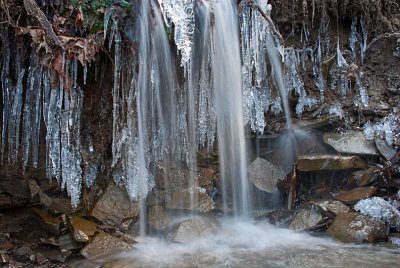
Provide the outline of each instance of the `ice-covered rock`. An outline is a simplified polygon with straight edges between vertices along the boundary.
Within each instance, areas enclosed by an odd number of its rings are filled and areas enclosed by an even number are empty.
[[[362,200],[361,200],[354,206],[355,210],[359,211],[361,214],[369,216],[376,219],[380,219],[387,223],[392,227],[396,228],[400,231],[400,212],[394,205],[380,197],[374,197]]]

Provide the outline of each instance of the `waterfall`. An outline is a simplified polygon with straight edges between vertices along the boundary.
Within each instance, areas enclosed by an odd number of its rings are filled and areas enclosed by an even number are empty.
[[[243,119],[241,91],[241,64],[239,42],[237,14],[236,8],[233,2],[229,0],[222,0],[224,1],[212,2],[210,6],[211,18],[211,60],[217,122],[217,126],[218,148],[220,160],[220,169],[223,187],[224,206],[226,207],[228,203],[228,196],[231,196],[235,216],[248,216],[250,207],[249,196],[249,190],[246,167],[246,156]]]

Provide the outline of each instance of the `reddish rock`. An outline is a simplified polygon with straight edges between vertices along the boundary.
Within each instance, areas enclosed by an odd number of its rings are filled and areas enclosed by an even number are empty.
[[[316,156],[299,156],[297,160],[297,170],[302,171],[311,171],[332,170],[336,170],[357,169],[363,169],[367,167],[366,163],[358,156],[348,156],[326,155],[318,155]]]
[[[337,200],[340,201],[345,204],[349,205],[357,203],[359,200],[363,199],[368,198],[374,195],[376,188],[374,187],[359,187],[353,189],[349,191],[339,191],[337,195],[333,197]]]

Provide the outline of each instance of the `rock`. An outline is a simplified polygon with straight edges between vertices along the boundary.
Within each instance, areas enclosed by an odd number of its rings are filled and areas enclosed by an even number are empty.
[[[198,191],[196,191],[194,199],[197,199],[197,204],[191,202],[191,196],[190,189],[181,189],[174,191],[171,195],[167,197],[166,204],[166,208],[170,209],[196,211],[205,213],[210,211],[215,208],[215,204],[211,197],[208,196],[205,189],[198,187]]]
[[[85,243],[89,241],[90,237],[92,237],[97,231],[97,224],[91,221],[85,219],[79,216],[73,215],[68,215],[67,218],[68,226],[75,241]]]
[[[48,208],[51,206],[52,201],[50,197],[45,194],[34,179],[30,179],[28,180],[28,184],[30,191],[30,195],[31,203],[38,203],[42,204]]]
[[[39,252],[38,251],[35,255],[36,263],[39,265],[41,265],[47,262],[48,262],[48,260],[45,256],[45,255]]]
[[[30,198],[30,193],[27,180],[26,178],[19,176],[0,174],[0,210],[10,208],[17,207],[25,205],[29,202]]]
[[[133,248],[133,245],[127,243],[121,239],[113,236],[104,232],[101,232],[86,246],[81,250],[81,254],[86,258],[90,260],[93,260],[101,256],[105,256],[110,254],[129,250]]]
[[[271,193],[276,189],[276,184],[279,179],[285,179],[286,173],[282,169],[276,166],[270,162],[262,158],[257,157],[249,166],[248,169],[248,175],[249,173],[248,179],[259,189],[266,192]]]
[[[203,188],[207,189],[207,192],[211,191],[213,187],[214,183],[214,177],[216,173],[214,169],[208,168],[200,168],[199,171],[198,181],[198,185]]]
[[[350,211],[350,207],[347,206],[342,203],[343,202],[332,200],[334,201],[327,201],[321,202],[316,204],[321,210],[323,214],[329,217],[333,218],[337,215],[342,213],[346,213]]]
[[[334,148],[337,152],[342,153],[351,154],[374,155],[378,155],[378,152],[373,140],[367,140],[364,135],[362,131],[351,131],[345,134],[333,133],[325,133],[323,136],[324,142],[328,144]]]
[[[350,185],[355,185],[360,187],[369,185],[374,179],[374,177],[373,176],[376,169],[374,167],[370,167],[370,168],[365,170],[361,170],[353,172],[350,178]]]
[[[368,168],[366,164],[360,157],[356,156],[347,156],[325,155],[318,155],[314,156],[299,156],[297,160],[297,171],[311,171],[332,170],[336,170],[357,169],[363,169]]]
[[[36,216],[36,217],[41,224],[42,227],[48,231],[55,235],[59,235],[60,231],[60,227],[63,220],[58,217],[56,217],[51,214],[46,210],[42,208],[38,207],[32,207],[32,210]]]
[[[217,232],[220,226],[218,222],[215,218],[211,217],[196,217],[182,222],[178,225],[177,230],[174,236],[173,241],[183,243],[188,243],[194,240],[207,235]]]
[[[338,214],[331,226],[328,228],[327,233],[330,236],[335,239],[345,243],[356,243],[384,241],[388,239],[388,229],[382,221],[371,218],[360,214],[355,212],[347,212],[349,213]]]
[[[81,248],[81,244],[77,243],[69,233],[64,235],[63,235],[59,237],[60,249],[63,250],[67,250],[67,251],[71,250],[75,250]]]
[[[322,219],[322,215],[317,211],[313,209],[302,209],[297,214],[290,225],[289,228],[293,230],[299,231],[303,230],[308,229],[317,225]]]
[[[126,231],[131,223],[137,220],[139,213],[139,207],[138,203],[131,201],[125,189],[118,187],[111,181],[103,194],[95,204],[90,214],[105,224],[116,226]]]
[[[5,264],[9,263],[10,259],[9,257],[6,253],[0,252],[0,263],[1,265],[5,265]]]
[[[385,159],[389,161],[391,159],[396,155],[396,151],[394,150],[392,146],[388,145],[386,141],[382,139],[378,138],[376,138],[375,141],[376,146],[381,155],[384,156]]]
[[[51,204],[49,208],[49,211],[54,214],[56,215],[65,214],[71,213],[75,211],[72,207],[71,205],[71,201],[70,200],[66,198],[52,197],[51,200]]]
[[[154,206],[149,209],[148,216],[148,223],[150,227],[154,229],[159,231],[164,230],[170,225],[171,221],[169,217],[164,208],[165,207],[159,206]]]
[[[157,167],[156,172],[155,181],[158,188],[171,191],[180,188],[187,188],[189,185],[188,179],[189,177],[189,171],[183,164],[177,168],[174,163],[166,160],[162,160],[157,163]]]
[[[373,197],[368,199],[360,200],[353,208],[361,213],[361,214],[369,216],[376,219],[380,219],[387,223],[391,227],[400,230],[400,212],[397,208],[397,204],[396,206],[380,197]]]
[[[392,233],[394,234],[390,234],[388,240],[388,241],[394,245],[399,246],[400,246],[400,233]]]
[[[375,187],[359,187],[353,189],[349,191],[345,191],[343,190],[339,191],[337,195],[334,196],[334,199],[340,201],[345,204],[350,205],[357,203],[359,200],[371,197],[375,193],[376,189]]]
[[[32,254],[33,254],[33,252],[29,246],[25,245],[24,245],[20,247],[14,252],[19,256],[28,256]]]

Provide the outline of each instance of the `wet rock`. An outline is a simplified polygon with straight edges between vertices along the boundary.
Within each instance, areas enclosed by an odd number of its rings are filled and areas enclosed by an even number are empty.
[[[15,251],[15,255],[16,254],[20,256],[28,256],[32,254],[33,254],[33,252],[29,246],[25,245],[24,245],[20,247]]]
[[[396,151],[394,150],[392,146],[388,145],[386,141],[382,139],[378,138],[376,138],[375,141],[376,146],[382,156],[384,156],[385,159],[389,161],[391,159],[396,155]]]
[[[199,170],[198,185],[203,188],[207,189],[207,192],[211,191],[213,187],[214,181],[214,177],[216,173],[214,169],[208,168],[200,168]]]
[[[92,260],[101,256],[105,256],[110,254],[119,252],[123,251],[127,251],[133,248],[133,245],[126,242],[119,238],[113,236],[107,233],[101,232],[86,246],[81,250],[81,254],[87,259]]]
[[[368,168],[366,164],[360,157],[356,156],[348,156],[326,155],[319,155],[315,156],[299,156],[297,160],[297,169],[300,171],[311,171],[332,170],[336,170],[357,169],[363,169]]]
[[[30,198],[32,203],[38,203],[42,204],[47,207],[50,207],[52,202],[51,198],[45,194],[34,179],[30,179],[28,180],[28,184],[30,191]]]
[[[34,214],[40,223],[42,227],[51,233],[55,235],[59,235],[60,231],[60,228],[62,221],[59,217],[56,217],[51,214],[46,210],[42,208],[38,207],[33,207],[32,210]]]
[[[182,189],[174,191],[166,200],[166,208],[170,209],[196,211],[205,213],[210,211],[215,208],[215,204],[211,197],[208,196],[205,189],[199,187],[195,194],[194,198],[199,202],[191,202],[191,189]]]
[[[317,210],[313,209],[301,209],[297,214],[290,225],[289,228],[293,230],[299,231],[311,228],[315,226],[322,220],[322,216]]]
[[[400,233],[392,233],[394,234],[390,234],[388,240],[388,241],[394,245],[399,246],[400,246]]]
[[[139,213],[139,204],[130,200],[126,190],[122,188],[118,187],[111,181],[103,194],[95,204],[90,214],[105,224],[107,224],[121,228],[123,230],[127,230],[131,223],[137,220]]]
[[[67,216],[67,218],[68,226],[74,239],[78,242],[81,242],[85,243],[89,241],[90,237],[92,237],[97,231],[97,224],[91,221],[85,219],[79,216],[72,215],[74,216]]]
[[[360,214],[355,212],[347,212],[349,213],[338,214],[331,226],[328,228],[327,233],[330,236],[335,239],[345,243],[355,243],[372,242],[383,241],[387,240],[388,236],[388,229],[382,221],[371,218]]]
[[[59,237],[60,249],[63,250],[75,250],[81,248],[81,244],[77,243],[73,238],[70,233],[63,235]]]
[[[0,263],[1,265],[5,265],[5,264],[9,263],[10,259],[10,257],[8,256],[9,255],[3,252],[1,252],[0,255]]]
[[[39,265],[41,265],[47,262],[48,262],[48,260],[45,255],[39,252],[35,254],[36,263]]]
[[[72,207],[71,205],[71,201],[69,199],[65,198],[64,198],[55,197],[51,198],[51,204],[49,208],[49,211],[54,214],[57,215],[71,213],[75,211]]]
[[[361,187],[369,185],[374,179],[374,173],[376,169],[374,167],[370,167],[370,168],[365,170],[361,170],[353,172],[350,178],[349,183],[351,185],[355,185]]]
[[[333,218],[337,215],[342,213],[346,213],[350,211],[350,207],[347,206],[342,203],[343,202],[332,200],[334,201],[326,201],[320,202],[316,204],[320,209],[323,214],[329,217]]]
[[[324,142],[328,144],[334,148],[337,152],[342,153],[352,154],[373,155],[378,155],[378,152],[373,140],[367,140],[362,132],[356,131],[351,131],[345,134],[333,133],[325,133],[323,136]]]
[[[165,207],[159,206],[154,206],[149,209],[148,216],[148,223],[150,227],[156,230],[165,230],[169,225],[171,221],[169,217],[164,208]]]
[[[26,178],[20,176],[8,175],[0,174],[0,210],[3,209],[17,207],[22,206],[28,203],[30,199],[30,193],[27,180]]]
[[[10,234],[8,233],[4,233],[0,232],[0,251],[4,250],[5,251],[6,251],[13,248],[14,246],[11,242]]]
[[[387,223],[390,227],[395,228],[400,231],[400,212],[397,208],[397,204],[394,204],[387,201],[380,197],[374,197],[365,199],[358,202],[353,208],[361,213],[361,214],[369,216],[376,219],[380,219]]]
[[[183,243],[188,243],[203,236],[217,232],[220,226],[218,222],[215,218],[211,217],[195,217],[180,223],[177,228],[174,236],[173,241]]]
[[[178,167],[172,161],[162,160],[157,163],[156,175],[155,178],[156,184],[160,189],[167,190],[172,191],[170,190],[175,190],[179,188],[187,188],[189,185],[188,179],[189,175],[189,170],[183,164]]]
[[[276,189],[276,184],[279,179],[285,179],[286,173],[282,169],[276,166],[270,162],[264,159],[258,157],[249,165],[248,170],[248,175],[249,173],[248,179],[259,189],[266,192],[271,193]]]
[[[336,200],[340,201],[345,204],[350,205],[357,203],[359,200],[371,197],[375,193],[376,189],[375,187],[359,187],[353,189],[349,191],[340,190],[334,197]]]

